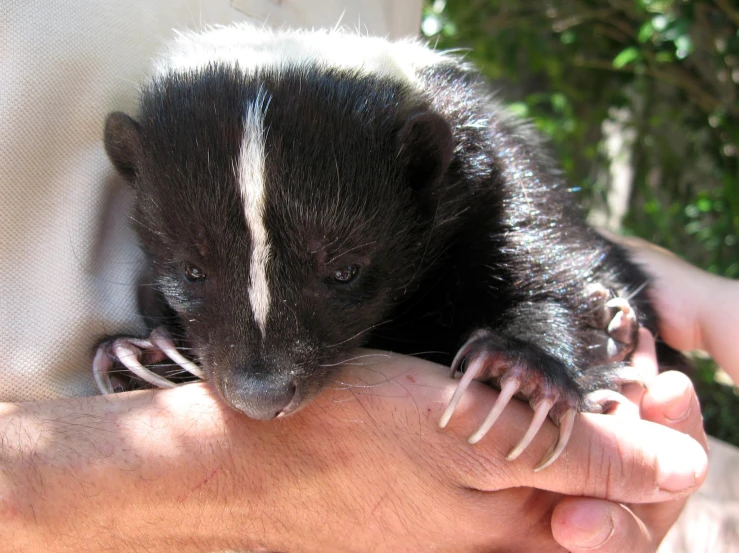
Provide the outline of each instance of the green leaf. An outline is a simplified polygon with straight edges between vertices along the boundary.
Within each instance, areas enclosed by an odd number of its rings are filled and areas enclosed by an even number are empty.
[[[641,27],[638,33],[638,39],[640,43],[645,43],[652,38],[655,32],[654,26],[653,26],[651,21],[646,21]]]
[[[619,69],[640,58],[640,50],[636,47],[628,47],[622,51],[614,58],[613,63],[614,68]]]

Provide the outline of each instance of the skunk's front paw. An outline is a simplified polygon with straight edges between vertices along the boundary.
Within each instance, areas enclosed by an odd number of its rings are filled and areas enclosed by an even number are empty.
[[[591,363],[595,366],[601,366],[626,360],[637,347],[639,326],[635,310],[626,298],[617,296],[601,284],[595,283],[587,286],[585,290],[584,307],[586,324],[601,335],[599,340],[597,336],[593,339]]]
[[[197,365],[183,356],[177,349],[169,333],[163,328],[157,328],[151,332],[149,338],[119,337],[102,342],[98,347],[93,360],[93,374],[99,390],[105,395],[127,390],[124,380],[116,376],[114,367],[119,364],[130,371],[133,376],[158,388],[173,388],[177,384],[149,369],[144,365],[154,365],[169,359],[186,371],[202,379],[202,371]]]
[[[534,470],[542,470],[554,462],[559,456],[567,444],[571,434],[576,414],[581,404],[581,392],[562,363],[535,348],[513,343],[505,338],[486,330],[479,330],[473,334],[457,355],[452,365],[452,376],[464,368],[464,374],[439,423],[442,428],[448,423],[458,404],[460,399],[472,380],[490,381],[499,384],[501,393],[485,420],[475,433],[467,440],[471,443],[476,443],[488,432],[513,397],[517,395],[526,398],[535,412],[527,432],[507,456],[507,460],[514,460],[527,448],[548,416],[560,427],[559,439],[552,449],[537,465]]]

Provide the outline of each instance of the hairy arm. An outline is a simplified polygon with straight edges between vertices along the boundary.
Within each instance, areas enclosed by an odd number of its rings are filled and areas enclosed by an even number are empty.
[[[587,415],[580,418],[566,454],[549,469],[536,474],[531,469],[557,435],[551,424],[519,460],[510,464],[503,458],[530,422],[530,409],[518,403],[502,416],[494,438],[470,447],[464,439],[483,417],[496,393],[483,385],[474,386],[447,430],[437,429],[439,415],[455,386],[440,367],[415,359],[382,355],[370,366],[349,369],[343,381],[295,416],[265,423],[247,419],[219,403],[204,385],[190,385],[171,390],[2,406],[0,410],[0,541],[20,551],[211,551],[246,548],[274,551],[344,551],[348,542],[358,551],[476,550],[495,547],[507,550],[565,551],[553,539],[548,520],[562,493],[644,504],[685,498],[705,477],[706,459],[702,447],[689,436],[635,417]]]

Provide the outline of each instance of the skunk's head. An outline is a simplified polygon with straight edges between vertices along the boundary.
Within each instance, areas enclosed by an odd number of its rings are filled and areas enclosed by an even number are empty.
[[[332,381],[341,363],[352,359],[351,349],[366,342],[373,329],[389,317],[393,307],[412,291],[432,253],[428,251],[435,207],[435,193],[452,159],[453,141],[450,127],[441,116],[429,110],[418,92],[402,82],[349,71],[296,67],[274,74],[245,74],[236,67],[212,64],[197,70],[172,72],[156,79],[143,94],[139,121],[117,112],[107,117],[105,147],[117,170],[130,181],[136,197],[133,218],[143,246],[152,261],[158,288],[179,317],[194,355],[222,397],[235,408],[254,418],[267,419],[292,412]]]

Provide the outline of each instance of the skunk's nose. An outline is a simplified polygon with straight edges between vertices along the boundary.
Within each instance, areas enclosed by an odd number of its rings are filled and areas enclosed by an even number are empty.
[[[286,378],[275,375],[261,375],[257,376],[242,373],[233,375],[224,382],[222,391],[225,400],[234,408],[244,413],[251,418],[261,420],[270,420],[277,417],[287,415],[296,410],[300,402],[300,392],[298,382],[290,378]]]

